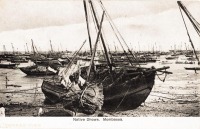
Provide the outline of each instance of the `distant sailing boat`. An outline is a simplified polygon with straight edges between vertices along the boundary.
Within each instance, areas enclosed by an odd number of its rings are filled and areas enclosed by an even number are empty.
[[[73,73],[69,75],[68,71],[70,66],[67,66],[64,72],[61,72],[63,76],[58,76],[51,79],[44,79],[41,88],[47,100],[53,103],[63,102],[66,108],[73,109],[78,107],[81,110],[88,113],[93,113],[97,110],[102,108],[105,110],[111,110],[115,111],[120,110],[134,109],[141,105],[146,99],[150,93],[152,88],[153,88],[156,72],[171,73],[166,71],[169,67],[163,67],[157,69],[153,67],[152,68],[138,67],[133,65],[126,52],[125,53],[130,62],[133,66],[116,65],[111,60],[105,44],[104,38],[101,32],[103,19],[104,15],[109,19],[110,24],[113,28],[115,32],[118,31],[115,26],[104,7],[102,2],[100,2],[103,12],[102,18],[100,22],[99,22],[93,5],[93,1],[89,0],[88,4],[85,0],[83,1],[85,12],[87,26],[88,38],[89,36],[90,49],[92,56],[89,66],[80,67]],[[90,8],[86,6],[90,6],[92,16],[98,32],[93,49],[91,43],[89,27],[88,18],[88,8]],[[101,41],[107,64],[95,64],[94,59],[97,48],[98,41]],[[79,88],[71,88],[72,86],[67,83],[62,83],[69,79],[72,83],[78,84]],[[116,35],[118,39],[122,35]],[[129,50],[132,56],[134,56],[130,49]],[[82,45],[80,49],[75,53],[78,53],[82,47]]]
[[[189,42],[190,42],[193,49],[193,52],[195,56],[197,61],[198,61],[198,66],[186,67],[184,68],[187,70],[195,70],[195,74],[196,72],[196,70],[200,70],[200,65],[199,67],[200,62],[195,49],[193,42],[191,39],[187,26],[185,20],[183,16],[182,9],[192,24],[198,35],[200,36],[200,25],[194,18],[191,14],[183,4],[181,1],[177,1],[180,11],[182,17],[187,33],[187,34],[189,38]]]
[[[52,75],[56,75],[57,73],[56,69],[54,69],[49,65],[44,66],[40,65],[37,64],[37,58],[38,60],[40,59],[41,61],[42,57],[44,60],[44,56],[40,55],[41,54],[36,53],[34,43],[33,45],[33,41],[31,38],[32,43],[33,55],[32,54],[31,58],[34,62],[36,64],[32,66],[22,67],[19,68],[21,71],[27,75],[32,76],[41,76]]]
[[[3,45],[4,51],[3,55],[1,55],[0,62],[0,68],[4,68],[15,69],[17,66],[17,64],[15,63],[10,62],[10,61],[13,56],[12,54],[6,53],[6,49],[5,45]]]
[[[12,45],[13,53],[13,57],[11,58],[11,62],[14,63],[26,63],[29,61],[25,58],[24,58],[21,56],[20,55],[17,51],[16,53],[13,45],[13,43],[11,43]]]

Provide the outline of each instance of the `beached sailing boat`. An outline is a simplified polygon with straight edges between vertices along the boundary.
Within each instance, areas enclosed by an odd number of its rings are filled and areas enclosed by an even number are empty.
[[[60,72],[62,76],[57,76],[52,79],[44,79],[41,87],[44,94],[47,100],[53,103],[63,102],[66,108],[74,110],[74,108],[79,107],[79,109],[87,113],[93,113],[97,110],[102,108],[105,110],[115,110],[113,111],[132,109],[136,108],[142,104],[146,99],[150,93],[153,87],[156,73],[161,72],[164,74],[171,73],[166,71],[169,67],[155,68],[156,67],[147,68],[133,65],[130,60],[131,66],[117,65],[113,62],[111,62],[103,36],[101,32],[103,19],[104,15],[109,19],[110,24],[115,31],[119,34],[115,37],[120,38],[121,36],[118,30],[117,30],[103,5],[103,4],[100,0],[100,4],[103,10],[101,22],[100,23],[98,19],[93,5],[93,1],[89,0],[88,3],[84,0],[83,1],[85,12],[87,26],[90,48],[92,48],[88,19],[88,7],[90,7],[92,15],[98,31],[96,41],[93,49],[91,49],[92,56],[89,66],[80,67],[74,72],[70,74],[69,69],[72,66],[71,63],[67,66],[65,70]],[[101,41],[107,62],[107,64],[95,64],[94,59],[99,39]],[[67,79],[73,83],[78,85],[78,88],[73,88],[69,83],[63,83]],[[135,60],[136,58],[130,49],[128,49]],[[127,58],[129,58],[126,52],[124,51]],[[83,45],[82,45],[80,49],[75,53],[79,52]],[[74,58],[75,60],[76,56],[75,54]],[[124,42],[123,38],[121,38]]]
[[[42,76],[51,75],[55,75],[57,74],[57,70],[58,66],[56,66],[52,63],[48,63],[48,65],[40,65],[37,63],[37,59],[40,60],[43,58],[44,60],[45,58],[45,57],[37,53],[36,52],[35,47],[33,43],[33,41],[31,38],[32,43],[32,47],[33,51],[32,59],[35,63],[34,65],[25,67],[19,67],[20,70],[27,75],[32,76]]]
[[[186,67],[184,68],[187,70],[194,70],[196,73],[196,70],[200,70],[200,65],[199,67],[200,62],[195,49],[194,45],[188,30],[185,20],[183,16],[182,9],[183,11],[186,15],[192,24],[195,30],[199,36],[200,38],[200,25],[194,18],[191,14],[183,4],[181,1],[177,1],[180,11],[182,18],[187,32],[188,38],[189,36],[189,41],[191,44],[193,51],[194,54],[196,59],[198,62],[198,66]]]

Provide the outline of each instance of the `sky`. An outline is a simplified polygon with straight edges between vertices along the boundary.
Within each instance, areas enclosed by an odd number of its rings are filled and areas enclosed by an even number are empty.
[[[84,49],[88,49],[89,47],[87,31],[83,4],[83,0],[0,0],[0,51],[3,51],[3,45],[6,45],[6,50],[11,51],[12,49],[11,42],[13,45],[15,50],[27,50],[25,46],[28,43],[28,49],[31,50],[31,39],[33,39],[34,43],[39,50],[50,50],[49,42],[51,40],[54,50],[76,50],[80,47],[84,40],[87,40],[86,45]],[[165,51],[175,47],[178,49],[186,49],[185,44],[191,48],[179,9],[176,1],[172,0],[123,0],[102,0],[103,3],[110,16],[130,48],[136,51],[141,50],[161,50]],[[103,22],[103,33],[104,33],[106,42],[111,49],[114,49],[115,44],[119,50],[121,47],[114,36],[108,23],[108,19],[106,17]],[[183,1],[183,3],[187,8],[196,20],[200,23],[200,1]],[[200,39],[194,30],[187,18],[185,17],[187,25],[196,49],[200,51]],[[90,17],[90,29],[92,40],[92,44],[94,44],[96,39],[96,33],[92,23],[91,14]],[[94,4],[100,18],[102,11],[97,0],[95,0]]]

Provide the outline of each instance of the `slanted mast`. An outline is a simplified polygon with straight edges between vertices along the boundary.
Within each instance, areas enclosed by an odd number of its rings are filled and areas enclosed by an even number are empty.
[[[98,32],[95,44],[94,49],[92,55],[92,56],[89,68],[87,75],[87,81],[88,81],[90,74],[91,68],[93,64],[94,59],[97,47],[97,42],[98,44],[100,33],[101,35],[102,25],[103,21],[105,12],[103,12],[102,17],[100,24],[100,28]]]
[[[108,19],[110,25],[114,33],[122,48],[124,52],[124,53],[132,66],[133,66],[132,62],[128,55],[128,54],[124,48],[122,44],[123,43],[124,43],[128,50],[128,51],[134,59],[138,64],[140,66],[139,62],[138,61],[137,56],[134,54],[133,53],[130,49],[129,47],[122,36],[117,28],[109,15],[106,10],[106,9],[103,4],[101,0],[99,0],[101,8],[105,11],[105,14]]]
[[[33,53],[35,56],[36,53],[33,41],[31,38],[32,46]]]
[[[107,63],[110,68],[111,71],[112,68],[112,64],[110,59],[108,53],[105,43],[102,33],[100,33],[100,36],[104,50],[106,57]],[[100,27],[99,22],[96,15],[96,12],[95,12],[93,4],[91,0],[89,0],[90,6],[91,4],[92,12],[93,14],[95,19],[96,25],[99,31]]]
[[[29,51],[27,43],[26,44],[28,54],[29,52]]]
[[[50,39],[50,43],[51,51],[53,54],[53,49],[52,44]]]
[[[89,39],[90,51],[92,55],[92,46],[90,32],[89,27],[88,16],[87,9],[87,5],[85,0],[83,0],[84,8],[86,21],[87,27],[88,37]]]
[[[187,9],[182,3],[181,1],[177,1],[177,3],[178,3],[182,18],[187,32],[187,34],[189,38],[189,40],[193,49],[193,53],[194,53],[196,58],[199,64],[199,59],[196,52],[194,45],[189,33],[188,29],[186,25],[186,23],[181,10],[182,9],[185,13],[188,18],[192,24],[198,35],[200,36],[200,25],[193,17]]]
[[[13,43],[11,43],[13,51],[13,55],[15,52],[14,48]]]

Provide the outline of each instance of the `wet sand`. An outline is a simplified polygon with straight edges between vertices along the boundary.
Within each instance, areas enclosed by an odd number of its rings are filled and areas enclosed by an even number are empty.
[[[150,94],[144,104],[136,109],[125,111],[119,111],[115,112],[109,111],[100,111],[92,115],[88,115],[80,113],[76,113],[63,109],[62,105],[56,104],[58,105],[46,105],[43,103],[45,98],[41,91],[40,87],[42,83],[43,78],[33,77],[28,77],[24,74],[18,69],[14,70],[14,74],[8,76],[13,79],[10,83],[14,83],[18,85],[22,84],[22,87],[18,88],[11,87],[5,88],[5,83],[1,83],[0,94],[0,98],[1,102],[6,109],[6,116],[38,116],[38,111],[41,106],[45,113],[50,112],[52,113],[46,115],[53,116],[103,116],[107,117],[111,116],[122,117],[177,117],[182,116],[187,117],[194,116],[192,117],[200,116],[199,112],[200,110],[199,98],[200,96],[200,70],[198,75],[193,72],[195,71],[187,71],[183,68],[189,65],[181,64],[171,64],[166,66],[170,66],[169,72],[170,71],[174,73],[167,76],[165,82],[160,81],[156,76],[154,88]],[[153,64],[147,64],[149,66],[161,67],[165,65],[162,65],[158,63]],[[22,91],[18,93],[6,93],[9,91],[11,92],[16,91]],[[1,73],[6,71],[1,69],[0,70]],[[0,80],[5,79],[1,75]],[[15,82],[13,78],[18,78]],[[164,78],[163,74],[160,78]],[[36,89],[36,82],[38,87]]]

